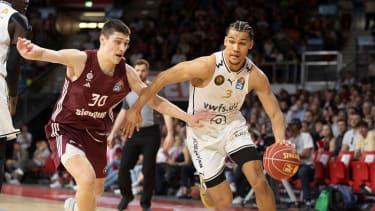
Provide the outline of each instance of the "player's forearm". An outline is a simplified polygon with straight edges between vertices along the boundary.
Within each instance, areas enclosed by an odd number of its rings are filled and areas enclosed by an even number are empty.
[[[145,88],[140,92],[139,97],[132,107],[133,107],[137,110],[141,110],[142,107],[152,98],[156,96],[159,91],[163,88],[165,84],[163,83],[165,75],[163,71],[162,73],[158,74],[157,76],[150,85],[146,88]]]
[[[118,133],[121,128],[122,124],[124,120],[126,111],[125,109],[121,109],[115,120],[115,121],[111,130],[111,134],[114,134]]]
[[[273,133],[274,133],[275,141],[277,142],[285,140],[285,125],[283,115],[281,111],[277,111],[279,112],[276,112],[271,116],[270,117],[272,125]]]
[[[157,96],[157,98],[159,102],[153,105],[152,104],[153,109],[157,110],[158,112],[168,116],[176,118],[181,120],[185,122],[187,122],[188,118],[189,115],[177,106],[173,104],[161,97]],[[150,100],[150,101],[154,102],[156,100],[154,99]],[[170,125],[171,129],[172,131],[173,126],[174,125]]]

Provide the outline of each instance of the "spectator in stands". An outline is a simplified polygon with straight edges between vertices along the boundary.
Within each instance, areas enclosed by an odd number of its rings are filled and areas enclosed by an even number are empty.
[[[309,131],[311,131],[313,127],[313,123],[315,122],[314,118],[316,117],[313,116],[313,112],[309,109],[305,109],[304,113],[304,117],[303,120],[307,125],[308,132]]]
[[[319,144],[318,145],[318,150],[323,151],[328,151],[333,153],[335,149],[335,137],[334,137],[331,125],[327,122],[325,122],[324,124],[323,122],[321,134],[322,139],[321,139]]]
[[[342,84],[343,83],[345,85],[353,85],[356,81],[354,77],[353,76],[352,72],[348,70],[345,70],[343,74]]]
[[[372,29],[375,27],[375,2],[372,0],[362,0],[364,1],[365,13],[365,30]],[[370,26],[372,20],[374,23],[371,25]]]
[[[176,186],[176,187],[180,186],[180,189],[175,196],[184,198],[188,196],[188,190],[187,183],[188,178],[184,178],[185,181],[178,181],[178,179],[182,180],[182,173],[186,173],[187,172],[182,172],[182,168],[185,167],[185,171],[192,168],[191,167],[191,159],[187,148],[185,144],[184,145],[184,140],[182,136],[176,135],[175,138],[175,143],[173,147],[171,149],[171,155],[167,161],[168,165],[167,171],[165,177],[166,175],[166,181],[168,181],[170,187]],[[189,174],[192,175],[193,172]],[[182,182],[182,184],[178,183]],[[186,176],[185,174],[184,177]]]
[[[343,141],[344,135],[347,129],[347,121],[344,119],[340,119],[335,123],[337,124],[338,134],[335,139],[335,149],[333,155],[333,157],[337,157],[342,147],[342,143]]]
[[[314,145],[314,149],[318,149],[318,147],[317,142],[322,139],[321,134],[323,124],[325,121],[320,119],[316,121],[315,121],[313,125],[314,125],[311,131],[310,130],[310,134],[313,140]]]
[[[28,158],[28,151],[25,149],[21,147],[20,143],[16,142],[13,146],[13,154],[11,158],[6,160],[5,164],[6,172],[6,177],[7,182],[16,181],[20,182],[18,181],[22,178],[23,174],[23,170],[21,168],[21,164],[25,162]]]
[[[374,151],[375,149],[375,130],[369,130],[369,125],[366,121],[362,120],[358,123],[358,128],[359,138],[356,144],[356,146],[354,158],[358,159],[364,151]]]
[[[164,132],[159,149],[156,156],[155,178],[155,195],[166,195],[168,192],[168,183],[165,178],[165,174],[167,171],[168,165],[167,161],[171,155],[170,149],[166,148],[164,145],[164,140],[165,134]]]
[[[340,18],[341,30],[345,31],[349,31],[351,29],[352,17],[353,8],[353,4],[352,0],[340,0],[338,4],[339,6]]]
[[[179,48],[177,48],[175,53],[172,56],[170,64],[173,65],[174,65],[187,60],[186,54],[182,52],[183,51]]]
[[[345,134],[343,138],[341,151],[346,151],[346,150],[350,151],[354,151],[358,141],[359,137],[357,129],[358,129],[358,125],[361,119],[361,115],[359,111],[357,110],[356,110],[350,114],[349,115],[349,124],[350,128]]]
[[[304,116],[304,112],[303,101],[301,99],[297,99],[296,103],[293,105],[292,105],[287,114],[286,119],[287,122],[290,122],[292,119],[297,118],[301,121],[303,120]]]
[[[122,151],[121,148],[116,148],[116,150],[114,153],[113,160],[109,162],[106,168],[107,172],[107,173],[104,185],[104,191],[108,191],[113,185],[117,184],[118,178],[118,174],[120,163]]]
[[[367,76],[367,80],[370,81],[373,86],[375,86],[375,55],[374,53],[370,55],[370,61],[368,67]]]
[[[300,132],[301,126],[301,122],[298,118],[294,118],[288,123],[287,132],[289,135],[289,139],[287,140],[294,144],[295,144],[297,152],[300,157],[300,166],[297,173],[295,177],[299,178],[301,182],[303,197],[303,202],[302,207],[312,207],[312,198],[311,189],[309,185],[313,177],[314,172],[313,165],[313,155],[314,147],[313,140],[310,134],[304,132]]]
[[[23,125],[21,129],[21,132],[17,137],[16,141],[20,144],[23,149],[28,150],[32,142],[32,134],[28,131],[28,127],[27,125]]]
[[[366,101],[364,102],[363,102],[362,106],[363,120],[367,121],[369,125],[369,129],[370,128],[373,126],[374,122],[372,121],[371,112],[371,108],[373,104],[371,101]]]
[[[32,159],[25,161],[22,165],[22,170],[25,172],[31,171],[33,167],[43,167],[46,163],[46,162],[50,155],[50,151],[47,144],[46,140],[38,140],[36,143],[36,150],[34,151]]]
[[[375,129],[375,104],[373,104],[371,108],[371,120],[373,124],[372,129]]]
[[[325,121],[329,123],[333,123],[333,119],[337,112],[337,107],[332,104],[328,104],[330,105],[325,106],[325,108],[324,108],[322,117],[324,120]]]

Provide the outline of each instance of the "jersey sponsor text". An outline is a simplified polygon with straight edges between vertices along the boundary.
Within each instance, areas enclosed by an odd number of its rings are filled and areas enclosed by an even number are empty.
[[[76,109],[76,113],[74,113],[78,116],[89,116],[95,119],[101,119],[105,118],[107,113],[106,111],[104,112],[94,112],[86,110],[82,108],[83,109]]]

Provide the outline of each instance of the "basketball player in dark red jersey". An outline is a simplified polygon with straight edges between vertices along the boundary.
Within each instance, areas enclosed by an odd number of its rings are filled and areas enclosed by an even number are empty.
[[[56,104],[51,118],[45,129],[55,160],[56,167],[61,162],[67,170],[74,178],[77,184],[76,199],[68,199],[63,207],[67,210],[93,211],[96,206],[96,197],[102,195],[105,178],[106,154],[107,143],[106,134],[111,128],[114,121],[112,110],[125,96],[131,89],[138,93],[146,86],[139,78],[132,67],[126,64],[123,56],[129,45],[130,29],[121,20],[110,20],[104,24],[100,36],[100,46],[98,50],[81,51],[73,49],[67,49],[56,51],[40,47],[23,38],[19,38],[17,45],[18,50],[23,57],[30,60],[39,60],[66,65],[67,69],[65,81],[61,95]],[[159,97],[155,97],[149,101],[149,105],[160,112],[183,120],[196,127],[200,126],[199,120],[210,118],[210,114],[194,116],[189,115],[169,102]]]

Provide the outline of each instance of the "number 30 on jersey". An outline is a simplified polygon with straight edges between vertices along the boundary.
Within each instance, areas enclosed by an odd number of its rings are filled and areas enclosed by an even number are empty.
[[[101,95],[94,93],[92,95],[91,102],[87,105],[93,107],[93,106],[97,106],[101,107],[104,106],[108,98],[109,97],[105,95]]]

